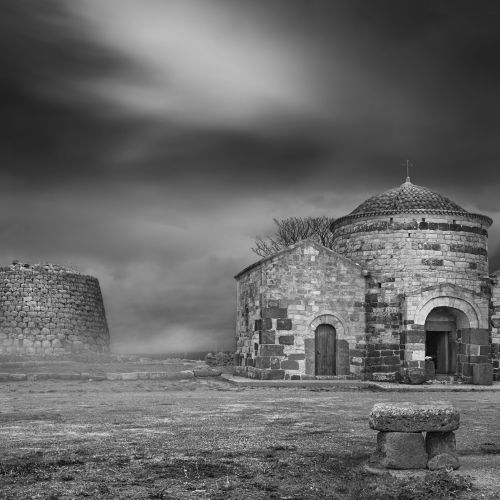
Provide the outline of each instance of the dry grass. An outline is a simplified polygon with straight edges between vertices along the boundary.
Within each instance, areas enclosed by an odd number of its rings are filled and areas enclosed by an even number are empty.
[[[419,399],[422,395],[345,392],[316,392],[288,389],[238,389],[219,380],[194,380],[185,381],[83,382],[44,381],[3,384],[0,399],[0,499],[42,498],[47,499],[93,498],[167,499],[202,498],[209,499],[384,499],[453,498],[457,495],[467,498],[481,498],[479,490],[466,491],[470,485],[462,476],[435,473],[422,478],[396,479],[389,475],[371,475],[362,467],[375,445],[375,433],[368,428],[366,416],[374,402],[390,399],[397,400]],[[462,412],[462,428],[456,436],[461,453],[481,453],[481,445],[499,435],[498,406],[495,394],[448,394]],[[474,433],[463,431],[473,424],[482,431]]]

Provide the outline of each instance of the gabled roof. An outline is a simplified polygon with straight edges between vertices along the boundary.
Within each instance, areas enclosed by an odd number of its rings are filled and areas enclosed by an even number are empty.
[[[233,277],[236,279],[253,269],[258,267],[274,259],[279,259],[281,256],[291,252],[301,247],[308,246],[313,246],[318,250],[330,254],[347,265],[356,268],[360,273],[362,270],[361,266],[353,261],[322,245],[311,239],[307,238],[291,245],[269,256],[265,257],[245,268]]]

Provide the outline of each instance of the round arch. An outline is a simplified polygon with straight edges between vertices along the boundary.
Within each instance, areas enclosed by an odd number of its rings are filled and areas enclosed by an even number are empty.
[[[469,322],[470,328],[479,328],[480,320],[481,316],[478,307],[461,298],[448,296],[441,296],[439,297],[435,297],[430,299],[418,308],[414,319],[414,323],[420,325],[424,325],[428,315],[429,315],[432,310],[438,307],[447,307],[458,310],[465,314]]]
[[[337,333],[337,338],[344,338],[348,333],[348,332],[343,320],[337,316],[331,313],[325,313],[316,317],[310,324],[309,332],[315,332],[316,328],[321,324],[326,324],[330,325],[334,327]]]

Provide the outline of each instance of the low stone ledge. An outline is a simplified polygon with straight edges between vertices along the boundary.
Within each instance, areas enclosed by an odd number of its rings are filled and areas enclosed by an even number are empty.
[[[421,404],[409,402],[403,402],[398,404],[376,403],[369,416],[369,424],[372,429],[387,432],[443,432],[452,431],[458,429],[460,416],[458,410],[449,403],[445,402],[434,402],[431,404]]]
[[[218,377],[221,375],[222,371],[219,369],[212,368],[206,367],[198,367],[200,368],[195,368],[192,372],[194,375],[194,377]]]
[[[0,373],[0,382],[20,381],[24,381],[28,379],[26,374],[8,373]]]

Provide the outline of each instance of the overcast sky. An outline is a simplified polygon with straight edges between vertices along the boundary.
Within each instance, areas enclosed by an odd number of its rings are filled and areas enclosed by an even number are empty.
[[[235,274],[258,258],[250,250],[255,236],[271,232],[274,218],[299,215],[344,216],[370,195],[402,184],[406,174],[401,165],[408,157],[414,164],[411,181],[442,193],[467,209],[496,219],[490,233],[490,270],[500,268],[500,64],[500,4],[495,1],[430,1],[178,0],[3,0],[0,4],[0,219],[0,264],[7,265],[14,259],[33,263],[43,261],[72,265],[100,279],[114,350],[162,351],[232,348],[235,325]]]

